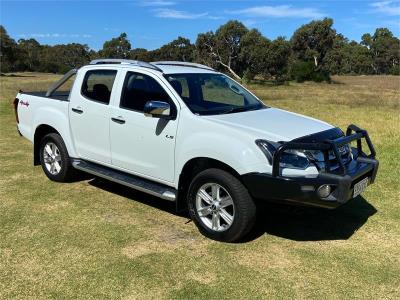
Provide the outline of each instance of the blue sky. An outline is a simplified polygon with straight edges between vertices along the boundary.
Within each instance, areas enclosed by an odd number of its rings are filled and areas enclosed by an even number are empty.
[[[280,36],[290,37],[296,28],[314,19],[320,19],[326,16],[335,19],[334,27],[348,38],[359,41],[362,34],[368,32],[372,33],[378,27],[388,27],[398,37],[400,33],[400,0],[343,0],[335,1],[331,0],[285,1],[239,1],[215,0],[211,1],[181,0],[93,1],[36,1],[0,0],[0,22],[14,39],[27,38],[34,38],[43,44],[53,44],[77,42],[87,44],[94,49],[100,49],[105,41],[123,32],[127,33],[133,47],[139,48],[155,49],[179,36],[188,37],[194,43],[198,33],[217,29],[221,25],[231,19],[238,19],[250,28],[257,28],[270,39]]]

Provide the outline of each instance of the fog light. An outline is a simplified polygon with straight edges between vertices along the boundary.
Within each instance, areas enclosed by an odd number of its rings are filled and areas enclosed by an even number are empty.
[[[331,192],[331,187],[328,185],[323,185],[318,188],[318,194],[320,198],[325,198],[329,196]]]

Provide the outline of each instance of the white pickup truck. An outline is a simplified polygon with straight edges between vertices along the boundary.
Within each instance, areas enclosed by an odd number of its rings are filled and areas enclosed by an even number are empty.
[[[330,208],[334,208],[363,192],[367,185],[374,182],[378,167],[374,148],[366,131],[350,124],[345,134],[340,129],[318,120],[264,105],[257,97],[234,80],[204,65],[180,62],[159,62],[149,63],[127,60],[105,59],[93,61],[88,65],[70,71],[46,92],[19,92],[14,102],[19,133],[34,143],[34,165],[41,165],[46,175],[53,181],[70,181],[77,169],[136,189],[176,203],[177,210],[188,209],[190,216],[203,234],[213,239],[230,242],[243,238],[253,226],[256,214],[256,200],[269,200]],[[65,86],[74,78],[72,88],[63,91]]]

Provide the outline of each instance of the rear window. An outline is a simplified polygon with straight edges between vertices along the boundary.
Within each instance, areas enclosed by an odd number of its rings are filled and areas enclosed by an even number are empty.
[[[112,89],[117,72],[116,70],[94,70],[90,71],[87,71],[84,78],[81,91],[82,95],[91,100],[99,102],[105,104],[109,104]]]

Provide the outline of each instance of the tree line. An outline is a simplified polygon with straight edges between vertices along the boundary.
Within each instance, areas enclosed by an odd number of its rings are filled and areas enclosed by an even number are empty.
[[[154,51],[141,48],[133,48],[125,32],[105,42],[102,49],[96,51],[83,44],[75,43],[50,46],[41,44],[34,39],[21,39],[17,42],[8,35],[6,29],[0,25],[0,63],[1,72],[30,71],[63,73],[72,68],[81,66],[96,58],[120,58],[147,61],[169,60],[195,62],[206,64],[220,71],[228,73],[239,80],[251,80],[257,78],[271,79],[280,82],[291,80],[303,81],[307,80],[322,81],[329,81],[332,74],[400,74],[400,41],[388,28],[377,28],[373,34],[366,33],[361,38],[361,42],[350,41],[333,28],[333,20],[328,18],[307,23],[296,30],[290,39],[279,37],[273,40],[267,38],[256,29],[249,29],[239,21],[229,21],[216,30],[199,34],[194,44],[187,38],[180,37]]]

